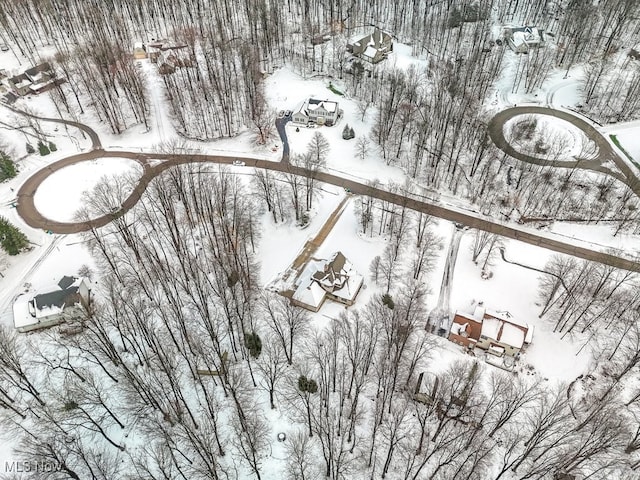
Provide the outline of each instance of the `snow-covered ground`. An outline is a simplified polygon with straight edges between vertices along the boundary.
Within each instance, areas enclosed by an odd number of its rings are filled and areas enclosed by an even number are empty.
[[[65,222],[73,222],[76,211],[83,205],[82,197],[91,192],[98,183],[118,175],[125,175],[129,178],[141,176],[143,171],[141,166],[133,160],[118,158],[110,158],[106,157],[69,166],[55,172],[44,181],[36,192],[34,199],[35,206],[41,214],[50,219]],[[130,193],[135,185],[128,184],[126,193]]]
[[[625,151],[620,153],[621,157],[626,158],[623,152],[626,152],[636,164],[640,164],[640,120],[623,124],[609,125],[605,130],[607,136],[615,136],[623,150]]]
[[[596,152],[590,147],[592,143],[587,137],[584,132],[565,120],[546,115],[527,115],[515,117],[506,122],[504,129],[506,138],[519,152],[541,157],[547,157],[557,160],[573,160],[573,156],[577,155],[588,158]],[[523,125],[524,118],[535,123],[530,139],[514,137],[514,130]],[[537,148],[543,151],[536,152]]]
[[[572,240],[588,238],[591,245],[602,250],[610,248],[629,251],[634,253],[640,251],[640,236],[625,232],[621,232],[614,236],[613,234],[615,230],[611,227],[603,224],[595,225],[589,225],[577,223],[565,222],[553,222],[546,228],[550,231],[566,239]]]

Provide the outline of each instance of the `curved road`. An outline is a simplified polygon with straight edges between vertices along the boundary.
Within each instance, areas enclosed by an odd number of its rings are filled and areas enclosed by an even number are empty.
[[[635,172],[616,152],[606,138],[594,127],[588,122],[578,116],[568,112],[540,106],[520,106],[506,109],[495,115],[488,124],[488,132],[491,139],[498,148],[512,157],[527,163],[543,166],[550,166],[562,168],[576,168],[594,171],[606,174],[626,184],[640,198],[640,183]],[[583,131],[588,138],[595,142],[598,149],[598,156],[593,159],[579,159],[563,161],[548,160],[523,153],[515,149],[507,140],[504,133],[504,124],[516,116],[535,114],[550,116],[566,121]],[[613,161],[620,172],[613,171],[602,165],[609,160]]]
[[[324,172],[316,171],[293,165],[286,162],[277,162],[247,158],[206,155],[143,153],[143,154],[127,151],[106,151],[98,147],[93,150],[68,157],[52,164],[37,172],[22,185],[18,192],[18,213],[29,226],[52,231],[61,234],[76,233],[103,226],[113,220],[113,215],[107,215],[87,222],[67,223],[49,220],[40,214],[34,204],[34,196],[40,184],[50,175],[60,169],[70,165],[103,157],[117,157],[126,158],[139,162],[144,168],[143,174],[138,184],[130,195],[124,202],[120,211],[125,212],[132,208],[139,200],[150,182],[159,174],[173,166],[199,162],[230,164],[237,160],[243,161],[247,166],[275,171],[286,172],[307,177],[314,177],[319,181],[346,188],[355,194],[369,196],[441,218],[562,253],[632,271],[640,271],[640,262],[610,253],[578,246],[535,231],[497,221],[488,217],[427,201],[387,191]],[[88,126],[81,127],[92,138],[98,137]],[[77,126],[76,122],[54,119],[59,123],[66,123],[73,126]],[[151,164],[150,160],[160,160],[163,162]],[[100,144],[98,139],[94,146]]]
[[[92,143],[92,149],[101,149],[102,147],[101,141],[97,133],[90,127],[81,123],[73,121],[54,118],[41,117],[21,110],[16,109],[7,105],[3,105],[8,109],[18,114],[39,120],[62,124],[77,128],[89,137]]]

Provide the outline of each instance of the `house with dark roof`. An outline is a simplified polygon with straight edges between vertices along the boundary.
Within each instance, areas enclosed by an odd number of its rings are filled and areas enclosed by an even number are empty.
[[[12,77],[7,80],[7,83],[11,91],[18,96],[22,96],[26,95],[31,92],[30,88],[32,83],[25,73]]]
[[[331,126],[335,124],[340,114],[339,106],[337,102],[326,100],[320,100],[312,98],[308,98],[302,105],[292,116],[292,121],[301,124],[315,123],[319,125],[324,125]]]
[[[293,304],[315,312],[319,310],[326,299],[334,301],[349,306],[353,305],[363,283],[363,276],[358,273],[353,266],[342,253],[338,251],[333,254],[329,260],[321,260],[309,265],[303,272],[299,283],[291,298]]]
[[[52,79],[54,75],[50,65],[47,61],[29,69],[25,70],[25,74],[32,83],[36,84],[43,83],[47,82]]]
[[[10,105],[14,104],[18,98],[13,92],[9,91],[2,96],[0,100],[3,103]]]
[[[362,38],[352,41],[347,44],[347,51],[353,55],[374,64],[386,59],[389,53],[393,51],[393,41],[391,35],[375,27],[374,32]]]
[[[90,297],[90,287],[88,279],[68,276],[63,276],[55,286],[35,295],[21,294],[15,301],[13,306],[14,326],[20,332],[26,332],[58,325],[62,323],[80,320],[85,316],[85,308],[88,304]]]

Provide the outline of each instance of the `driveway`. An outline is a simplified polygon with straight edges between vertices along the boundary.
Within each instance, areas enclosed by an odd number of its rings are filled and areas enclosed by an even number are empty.
[[[291,119],[291,115],[284,117],[280,118],[276,118],[275,125],[282,142],[283,148],[282,163],[289,163],[289,148],[288,139],[285,126]]]

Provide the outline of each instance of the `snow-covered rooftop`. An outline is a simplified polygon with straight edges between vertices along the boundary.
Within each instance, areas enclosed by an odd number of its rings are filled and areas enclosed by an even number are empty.
[[[491,318],[485,318],[482,323],[481,335],[494,340],[499,340],[499,335],[501,326],[503,322],[499,320]]]
[[[342,298],[348,301],[353,301],[357,295],[361,286],[363,282],[363,276],[351,269],[346,282],[345,283],[342,288],[339,289],[332,292],[333,295],[337,297]]]
[[[370,58],[374,58],[376,55],[378,50],[373,46],[369,44],[363,53],[363,55]]]
[[[293,300],[317,308],[321,305],[328,292],[338,299],[342,299],[348,304],[352,304],[356,297],[363,283],[364,277],[358,273],[352,265],[341,252],[336,252],[327,260],[321,260],[310,262],[302,272],[293,296]]]
[[[308,101],[307,108],[312,111],[320,107],[324,108],[327,112],[335,112],[337,107],[337,103],[332,101],[312,99],[310,98]]]
[[[326,293],[318,283],[309,278],[304,283],[303,281],[293,294],[293,299],[301,303],[308,305],[317,309],[324,301]]]
[[[500,338],[500,342],[514,347],[520,348],[524,345],[525,337],[525,332],[519,327],[515,325],[511,324],[507,322],[502,322],[502,330]]]

